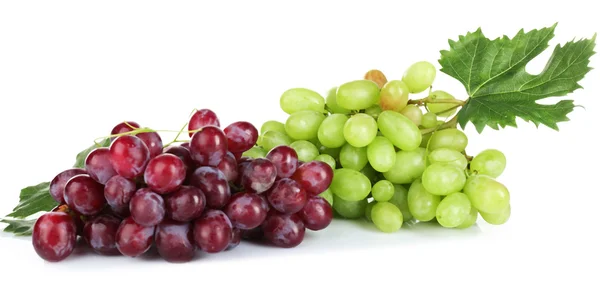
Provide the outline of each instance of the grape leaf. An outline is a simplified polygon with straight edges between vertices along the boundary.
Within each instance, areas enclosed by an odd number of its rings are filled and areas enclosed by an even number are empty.
[[[530,61],[549,47],[549,42],[554,36],[556,24],[550,27],[526,32],[522,29],[511,39],[505,36],[492,40],[486,38],[480,29],[459,37],[458,41],[449,40],[450,50],[442,50],[439,62],[442,66],[441,71],[460,81],[466,88],[469,98],[458,114],[458,122],[464,129],[470,120],[480,134],[487,125],[495,130],[509,126],[516,127],[516,117],[532,123],[537,127],[541,124],[558,131],[558,122],[569,121],[567,116],[575,106],[573,100],[562,100],[553,104],[540,104],[536,102],[549,97],[562,97],[582,87],[577,83],[592,69],[588,66],[590,57],[594,54],[596,34],[593,38],[567,42],[564,46],[557,45],[542,72],[537,75],[528,74],[525,68]]]
[[[27,220],[23,219],[2,219],[0,222],[6,223],[9,225],[3,230],[6,232],[10,232],[14,234],[16,236],[28,236],[32,235],[33,227],[36,221],[36,219],[31,219]]]
[[[50,182],[43,182],[36,185],[23,188],[20,193],[20,200],[18,205],[14,208],[12,213],[8,214],[8,217],[19,218],[25,218],[41,211],[50,211],[59,204],[54,200],[50,194],[49,189]]]
[[[102,140],[102,141],[87,148],[78,153],[76,157],[76,161],[72,167],[84,169],[85,165],[85,160],[90,152],[95,149],[98,148],[103,147],[107,147],[109,146],[111,142],[110,138],[106,138]]]

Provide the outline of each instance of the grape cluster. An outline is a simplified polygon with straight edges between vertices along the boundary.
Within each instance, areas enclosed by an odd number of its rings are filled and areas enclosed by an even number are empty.
[[[333,209],[325,199],[317,195],[330,186],[334,172],[326,163],[318,161],[301,163],[295,150],[287,146],[272,148],[264,158],[251,158],[243,155],[257,143],[259,132],[251,123],[240,121],[221,129],[219,120],[213,111],[204,109],[194,112],[188,124],[190,141],[164,145],[158,132],[141,128],[137,122],[122,122],[112,129],[110,146],[95,148],[86,156],[84,168],[71,168],[60,173],[51,181],[50,194],[60,205],[50,212],[43,214],[34,224],[32,240],[35,251],[42,258],[49,261],[62,261],[74,251],[78,237],[82,237],[88,246],[98,254],[137,257],[149,251],[153,245],[161,257],[170,262],[186,262],[193,259],[198,249],[207,253],[217,253],[235,248],[242,239],[265,241],[275,246],[289,248],[299,245],[304,238],[306,229],[317,231],[326,228],[333,219]]]
[[[289,115],[285,123],[271,120],[263,123],[257,145],[243,154],[259,158],[275,147],[285,145],[294,148],[302,162],[323,161],[335,171],[331,185],[320,194],[331,202],[338,216],[349,219],[366,218],[383,232],[396,232],[406,222],[436,222],[445,228],[466,228],[475,224],[479,215],[490,224],[498,225],[506,222],[510,216],[509,191],[496,179],[504,170],[507,162],[504,154],[494,149],[485,150],[473,157],[466,154],[468,139],[464,132],[456,128],[456,110],[464,103],[445,91],[431,89],[436,75],[436,69],[431,63],[423,61],[412,64],[404,73],[400,80],[388,80],[381,71],[371,70],[361,79],[348,82],[329,90],[326,99],[315,91],[304,88],[293,88],[284,92],[280,98],[280,108]],[[411,94],[427,94],[423,99],[411,99]]]

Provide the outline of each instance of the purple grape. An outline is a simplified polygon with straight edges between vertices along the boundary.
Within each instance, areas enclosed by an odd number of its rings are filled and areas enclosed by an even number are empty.
[[[122,217],[126,217],[130,214],[129,209],[129,203],[136,191],[136,183],[133,181],[119,175],[116,175],[109,179],[104,188],[104,196],[108,204],[113,211],[118,215]]]
[[[137,123],[132,121],[128,121],[117,124],[113,129],[112,128],[111,135],[113,135],[120,134],[133,131],[133,130],[141,128],[139,127],[141,126]],[[111,138],[111,141],[115,139],[116,138]]]
[[[186,175],[186,169],[185,165],[181,159],[174,155],[169,153],[164,153],[151,159],[146,168],[144,175],[144,179],[149,188],[151,188],[155,193],[164,194],[177,190],[184,182]]]
[[[88,216],[98,214],[106,204],[106,201],[104,197],[104,187],[86,174],[77,175],[68,180],[65,186],[65,193],[64,195],[65,201],[69,208],[83,215],[87,215]]]
[[[228,147],[229,151],[234,152],[244,152],[248,150],[254,146],[258,138],[258,131],[255,126],[248,122],[244,121],[240,121],[231,124],[224,129],[224,132],[227,138],[228,142]]]
[[[275,212],[271,212],[263,224],[262,227],[266,240],[277,247],[288,248],[296,247],[303,241],[305,233],[305,227],[301,218],[295,214],[291,215]]]
[[[206,199],[204,193],[198,188],[191,186],[182,186],[179,190],[165,197],[165,200],[167,216],[175,221],[188,222],[201,216],[206,206]]]
[[[299,166],[292,178],[302,186],[307,192],[310,196],[315,196],[325,191],[331,184],[333,177],[333,169],[329,165],[324,162],[320,161],[310,161]]]
[[[116,246],[116,234],[121,222],[118,218],[110,215],[100,215],[86,222],[83,232],[83,236],[87,244],[97,253],[103,255],[116,255],[120,254]]]
[[[114,140],[110,147],[111,159],[112,166],[118,174],[126,178],[133,179],[141,175],[144,171],[150,159],[150,155],[149,150],[145,143],[139,138],[135,136],[126,135],[118,137]]]
[[[217,253],[226,249],[230,243],[232,238],[232,226],[230,221],[226,214],[219,210],[209,210],[204,213],[202,217],[195,220],[193,229],[194,235],[194,240],[198,248],[208,253]]]
[[[117,174],[117,173],[112,166],[110,159],[110,150],[104,147],[102,148],[97,148],[91,151],[88,155],[85,160],[85,169],[87,173],[96,181],[101,184],[105,184],[109,179]]]
[[[242,185],[246,190],[258,193],[264,192],[270,188],[276,180],[277,174],[277,170],[275,166],[272,162],[265,158],[258,158],[251,161],[248,166],[244,169],[241,181]]]
[[[155,242],[159,255],[165,260],[169,262],[187,262],[193,259],[195,255],[196,248],[193,242],[193,232],[190,223],[173,221],[168,219],[163,221],[156,227],[155,236]]]
[[[245,230],[256,228],[264,221],[267,215],[269,208],[267,201],[263,197],[253,193],[244,192],[233,195],[224,210],[234,227]]]
[[[136,136],[142,140],[148,148],[149,152],[151,158],[155,157],[162,153],[163,149],[163,144],[162,140],[160,136],[157,132],[145,132],[141,133],[138,133]]]
[[[281,213],[292,214],[296,213],[303,209],[308,199],[307,194],[303,188],[294,180],[288,178],[284,178],[275,182],[272,188],[267,193],[268,200],[272,207]]]
[[[225,206],[229,200],[231,193],[228,181],[223,173],[214,167],[203,166],[196,169],[190,179],[190,184],[200,189],[204,194],[206,198],[206,206],[212,209],[219,209]]]
[[[71,216],[64,212],[50,212],[44,214],[37,219],[32,230],[32,242],[35,252],[44,260],[52,262],[58,262],[67,258],[74,250],[76,242],[76,226]]]
[[[309,199],[304,208],[300,211],[299,215],[302,219],[306,228],[314,231],[318,231],[323,229],[327,227],[332,221],[333,217],[333,211],[329,203],[323,198],[319,196],[314,196]]]
[[[155,226],[148,227],[137,224],[131,216],[122,221],[117,231],[116,238],[116,245],[119,252],[125,256],[132,257],[136,257],[141,255],[148,251],[151,247],[155,230]]]
[[[288,178],[292,176],[296,170],[298,166],[298,156],[295,150],[288,146],[282,145],[274,148],[269,151],[266,157],[268,159],[274,164],[277,169],[277,176],[280,178]]]
[[[166,210],[164,201],[162,197],[148,188],[145,188],[138,190],[132,198],[129,205],[131,216],[137,224],[148,227],[155,226],[163,220],[165,215]]]
[[[190,149],[189,144],[189,142],[184,142],[179,145],[184,148],[189,150]],[[191,159],[191,156],[190,157]]]
[[[207,126],[202,128],[202,130],[193,135],[190,141],[190,151],[192,159],[201,166],[211,166],[216,167],[224,158],[227,153],[228,149],[227,139],[222,130],[214,126]]]
[[[192,131],[200,129],[206,126],[211,126],[220,127],[220,123],[218,118],[216,114],[212,111],[208,109],[202,109],[195,112],[190,119],[188,126],[188,131]],[[189,132],[189,136],[192,137],[195,132]]]
[[[241,240],[241,230],[237,228],[233,228],[232,233],[232,237],[230,242],[226,250],[231,250],[235,248],[240,244]]]
[[[186,168],[186,175],[190,175],[194,171],[196,167],[194,162],[191,156],[189,149],[180,145],[182,146],[170,146],[167,148],[165,148],[164,153],[169,153],[174,155],[180,158],[183,162]]]
[[[225,175],[226,179],[230,182],[234,182],[237,180],[238,176],[238,167],[237,162],[233,153],[229,152],[228,152],[222,161],[218,164],[217,168]]]
[[[75,168],[71,169],[68,169],[60,173],[54,177],[50,184],[50,188],[49,189],[50,193],[54,200],[61,204],[65,204],[64,196],[65,186],[69,179],[76,175],[86,174],[86,170]]]

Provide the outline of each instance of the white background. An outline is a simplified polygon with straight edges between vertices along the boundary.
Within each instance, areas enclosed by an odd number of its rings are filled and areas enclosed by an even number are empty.
[[[537,4],[526,1],[392,1],[334,2],[326,1],[251,1],[140,1],[5,1],[0,4],[0,215],[5,216],[17,203],[20,188],[50,179],[73,164],[75,154],[98,137],[107,135],[116,123],[130,119],[155,129],[179,130],[193,108],[211,108],[218,113],[224,126],[236,120],[248,120],[259,126],[268,119],[286,120],[279,107],[279,95],[290,87],[307,87],[323,92],[346,81],[358,79],[370,68],[382,69],[390,79],[398,79],[409,64],[424,59],[436,64],[441,49],[448,49],[447,40],[480,27],[489,38],[514,34],[520,29],[540,28],[559,22],[551,46],[600,31],[597,12],[587,0]],[[35,287],[97,289],[159,285],[203,289],[212,285],[232,289],[236,287],[264,288],[345,289],[385,286],[397,289],[426,289],[438,286],[447,289],[482,289],[555,286],[570,289],[598,289],[599,252],[598,213],[600,201],[597,117],[600,113],[599,70],[592,70],[581,83],[584,88],[571,95],[580,106],[569,116],[572,121],[560,124],[560,132],[520,122],[519,129],[486,130],[480,136],[469,125],[469,152],[475,153],[486,148],[500,148],[508,157],[508,167],[500,179],[511,190],[512,218],[506,225],[494,227],[480,222],[478,227],[463,231],[424,227],[405,228],[394,234],[382,234],[366,225],[336,220],[326,231],[308,234],[303,244],[295,249],[278,249],[243,245],[233,251],[214,255],[201,254],[189,264],[169,264],[157,258],[107,258],[79,252],[61,263],[46,263],[35,254],[29,238],[16,238],[0,232],[0,289],[6,289],[11,281]],[[465,89],[455,80],[440,73],[434,85],[464,99]],[[551,49],[529,67],[532,72],[540,71]],[[593,57],[591,66],[599,67],[598,55]]]

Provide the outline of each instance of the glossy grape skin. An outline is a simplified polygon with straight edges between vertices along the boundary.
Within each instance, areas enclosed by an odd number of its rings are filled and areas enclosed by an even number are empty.
[[[241,242],[242,236],[242,230],[241,230],[237,228],[233,228],[232,231],[232,235],[231,240],[226,250],[232,250],[238,246]],[[260,227],[257,228],[260,229]]]
[[[71,255],[75,247],[77,235],[76,234],[76,226],[71,216],[64,212],[51,212],[44,214],[37,219],[32,230],[32,244],[35,251],[42,259],[52,262],[59,262]]]
[[[244,170],[242,176],[242,184],[247,191],[253,191],[251,192],[261,193],[267,190],[272,186],[276,179],[277,175],[277,169],[273,163],[269,160],[265,158],[253,159]]]
[[[166,219],[156,226],[154,239],[158,253],[163,259],[169,262],[176,263],[187,262],[192,260],[196,253],[196,246],[193,241],[193,234],[191,224],[186,222],[180,222]]]
[[[219,210],[210,209],[206,211],[201,217],[195,220],[193,224],[194,242],[198,248],[207,253],[217,253],[226,249],[230,243],[232,236],[232,225],[229,219],[225,213]]]
[[[471,206],[471,210],[469,214],[461,224],[456,227],[458,229],[464,229],[469,228],[474,225],[477,221],[477,220],[479,213],[477,209],[473,206]]]
[[[480,212],[481,217],[489,224],[494,225],[500,225],[504,224],[509,220],[511,213],[511,208],[510,203],[505,209],[499,212],[495,213],[490,213]]]
[[[122,221],[117,231],[116,238],[116,242],[117,248],[122,255],[130,257],[137,257],[147,252],[150,248],[152,244],[155,231],[155,227],[153,226],[148,227],[137,224],[131,216]]]
[[[426,106],[429,111],[436,114],[441,117],[449,117],[453,115],[457,109],[457,104],[451,103],[427,103]],[[437,90],[430,93],[429,98],[433,100],[455,100],[454,96],[444,91]]]
[[[343,131],[344,137],[348,143],[355,147],[364,147],[371,143],[376,136],[378,131],[377,123],[373,117],[363,113],[359,113],[354,115],[345,123]]]
[[[287,214],[293,214],[299,212],[305,205],[308,199],[308,194],[295,180],[288,178],[282,178],[284,179],[277,180],[271,189],[266,194],[269,203],[274,209]]]
[[[201,216],[206,206],[206,198],[203,192],[198,188],[191,186],[182,186],[181,188],[165,197],[165,205],[167,217],[175,221],[188,222]]]
[[[326,117],[321,124],[318,130],[317,135],[319,142],[324,146],[331,148],[336,148],[340,147],[346,143],[346,140],[344,136],[344,127],[346,123],[349,119],[346,115],[340,114],[333,114]]]
[[[188,148],[184,147],[180,145],[178,146],[177,146],[172,145],[164,149],[164,153],[167,153],[172,154],[176,156],[181,159],[185,166],[186,170],[186,175],[190,175],[195,169],[196,168],[194,160],[191,158],[191,154]],[[234,160],[235,162],[235,156],[234,158],[233,156]]]
[[[133,130],[141,128],[140,127],[140,126],[137,122],[131,121],[125,121],[115,125],[111,131],[111,135],[115,135],[133,131]],[[114,140],[114,137],[110,139]]]
[[[336,102],[341,107],[350,110],[359,110],[366,109],[380,101],[379,100],[380,89],[375,82],[368,80],[355,80],[357,81],[352,81],[342,84],[337,90]]]
[[[379,103],[383,111],[384,110],[389,110],[399,112],[403,110],[407,105],[408,101],[409,89],[407,85],[403,82],[399,80],[393,80],[386,83],[382,88],[380,94],[380,99]]]
[[[377,121],[378,127],[383,136],[384,136],[397,147],[402,150],[409,151],[415,150],[421,144],[422,136],[421,132],[417,126],[409,119],[400,113],[393,111],[384,111],[379,116]]]
[[[395,205],[402,212],[403,218],[405,222],[414,219],[409,209],[408,202],[408,190],[403,186],[398,184],[394,184],[394,194],[389,202]]]
[[[365,214],[366,207],[368,203],[366,199],[361,199],[357,201],[349,201],[345,200],[334,194],[333,197],[333,209],[341,216],[347,219],[357,219],[361,217]]]
[[[266,157],[269,160],[273,163],[277,170],[277,177],[282,178],[292,177],[298,166],[298,155],[295,150],[291,147],[287,146],[278,146],[269,151]]]
[[[323,198],[331,205],[333,205],[333,194],[329,187],[328,189],[319,194],[318,196]]]
[[[390,233],[398,231],[402,226],[404,219],[402,212],[393,204],[389,202],[377,202],[372,206],[370,216],[372,221],[377,228],[381,231],[386,233]]]
[[[244,121],[239,121],[231,124],[224,129],[224,132],[227,138],[228,150],[234,153],[247,151],[255,145],[258,138],[258,130],[251,123]]]
[[[437,163],[431,165],[424,170],[422,177],[422,183],[426,190],[433,194],[440,195],[448,195],[448,194],[460,191],[465,185],[466,177],[462,169],[452,165]]]
[[[94,215],[99,213],[106,204],[106,200],[104,198],[104,189],[102,185],[98,183],[85,173],[81,175],[77,175],[73,177],[66,183],[64,196],[65,202],[70,208],[83,215]]]
[[[293,148],[296,153],[297,153],[298,159],[299,160],[303,162],[309,162],[313,160],[319,155],[319,151],[317,147],[312,143],[308,141],[303,140],[299,140],[292,143],[291,143],[289,147]]]
[[[146,144],[139,138],[135,136],[126,135],[118,137],[114,140],[110,147],[110,159],[113,167],[118,174],[126,178],[133,179],[141,175],[144,171],[150,159],[150,153]]]
[[[50,194],[54,200],[60,204],[64,204],[65,202],[64,198],[65,186],[68,181],[74,176],[83,174],[87,174],[85,170],[77,168],[68,169],[63,171],[57,175],[53,178],[50,184],[49,190]]]
[[[268,152],[263,148],[258,146],[254,146],[247,150],[242,153],[242,157],[257,158],[264,158]]]
[[[120,216],[124,217],[129,215],[129,203],[136,191],[136,183],[132,180],[117,175],[110,178],[104,187],[104,197],[112,210]]]
[[[437,131],[433,133],[429,142],[429,150],[432,151],[439,148],[446,148],[461,152],[465,150],[468,144],[468,139],[465,133],[457,129],[451,128]]]
[[[372,69],[367,72],[364,77],[365,80],[370,80],[374,82],[381,88],[388,82],[387,77],[380,70]]]
[[[165,194],[177,190],[183,183],[186,177],[186,166],[180,158],[170,153],[164,153],[151,159],[148,164],[144,173],[144,181],[153,191],[159,194]]]
[[[164,218],[166,211],[164,200],[160,195],[147,188],[142,188],[135,193],[130,202],[129,209],[132,217],[137,224],[144,226],[154,226],[161,222]]]
[[[227,137],[225,135],[222,130],[214,126],[205,126],[198,132],[193,135],[190,141],[190,151],[192,159],[200,166],[211,166],[216,167],[224,158],[228,151]]]
[[[412,121],[415,125],[420,126],[422,121],[423,116],[423,112],[422,111],[418,106],[414,105],[410,104],[412,105],[407,105],[405,108],[400,111],[401,114],[405,116]]]
[[[279,146],[286,145],[284,146],[289,146],[294,140],[287,135],[287,133],[285,133],[274,131],[267,131],[266,133],[262,135],[260,139],[261,141],[261,145],[267,152],[271,150],[273,148]]]
[[[427,129],[430,128],[437,126],[438,119],[436,114],[432,112],[427,112],[422,116],[421,123],[422,127]]]
[[[246,230],[252,229],[258,227],[265,219],[269,210],[269,206],[266,199],[258,194],[246,192],[242,192],[233,195],[228,204],[225,206],[224,211],[232,224],[235,228]]]
[[[204,193],[206,200],[206,207],[214,209],[220,209],[226,205],[231,195],[231,190],[228,182],[224,174],[214,167],[203,166],[196,169],[190,179],[190,185],[197,187]]]
[[[451,228],[457,227],[463,223],[468,217],[471,211],[471,204],[468,197],[464,193],[460,192],[456,192],[448,195],[443,199],[442,199],[437,208],[436,213],[436,219],[438,223],[444,227]]]
[[[293,88],[285,91],[280,98],[280,106],[283,111],[290,115],[297,112],[302,111],[313,111],[321,113],[324,112],[325,100],[320,94],[312,90],[304,88]]]
[[[163,144],[162,140],[160,136],[157,132],[144,132],[142,133],[138,133],[136,136],[142,140],[145,143],[148,148],[150,154],[150,158],[152,158],[162,153],[163,151]]]
[[[264,122],[260,129],[260,135],[264,134],[268,131],[275,131],[280,132],[286,134],[285,127],[285,125],[281,122],[274,120],[270,120],[265,122]]]
[[[390,181],[397,184],[409,184],[421,176],[426,168],[425,149],[421,148],[417,148],[416,150],[410,151],[400,151],[396,152],[396,158],[393,167],[388,171],[383,173],[383,176]]]
[[[349,114],[351,111],[342,107],[338,105],[337,100],[337,87],[332,87],[328,92],[326,100],[327,109],[333,114]]]
[[[392,169],[396,163],[396,159],[397,155],[394,146],[386,137],[380,136],[376,136],[374,139],[367,147],[366,154],[367,152],[367,159],[369,163],[376,171],[381,172],[386,172]]]
[[[406,71],[404,72],[402,80],[406,84],[410,91],[410,93],[419,93],[424,91],[431,86],[436,76],[436,68],[430,63],[426,61],[420,61],[415,63],[408,67]]]
[[[461,153],[457,151],[451,149],[445,148],[439,148],[434,150],[429,153],[428,158],[430,164],[442,163],[443,164],[453,165],[457,167],[462,169],[466,169],[468,165],[468,162],[465,156]]]
[[[225,176],[227,181],[232,182],[233,182],[238,178],[237,163],[235,156],[230,152],[227,153],[227,154],[217,167]],[[187,174],[191,176],[191,173]]]
[[[315,196],[308,199],[308,200],[303,208],[299,213],[299,215],[302,219],[305,227],[313,231],[318,231],[324,229],[332,222],[333,218],[333,210],[331,206],[328,201],[323,198],[319,196]]]
[[[395,191],[394,186],[391,181],[385,180],[381,180],[379,181],[373,185],[372,190],[372,195],[375,200],[380,202],[389,201],[393,196]]]
[[[359,171],[363,169],[368,163],[368,158],[367,147],[355,147],[348,143],[342,147],[339,157],[340,164],[342,167]]]
[[[93,250],[95,252],[102,255],[116,255],[120,254],[116,245],[116,234],[121,222],[121,220],[111,215],[103,214],[104,215],[99,215],[88,221],[86,223],[83,230],[83,236],[86,242]]]
[[[327,154],[320,154],[313,160],[323,162],[327,164],[334,170],[335,170],[336,166],[336,160],[331,156]]]
[[[318,137],[318,130],[325,117],[322,113],[317,112],[313,111],[300,111],[294,113],[289,116],[285,124],[285,128],[288,136],[296,140],[309,140]]]
[[[307,192],[309,196],[314,196],[319,194],[327,189],[331,185],[334,173],[331,167],[324,162],[316,161],[313,161],[301,164],[291,178],[297,182]]]
[[[296,214],[291,215],[275,212],[271,212],[263,224],[262,229],[266,240],[277,247],[286,248],[292,248],[298,246],[303,241],[305,233],[305,226],[301,218]]]
[[[195,132],[194,131],[202,128],[208,126],[220,127],[220,122],[216,114],[212,110],[206,109],[202,109],[197,111],[192,115],[188,124],[189,136],[192,137]]]
[[[504,171],[506,166],[506,158],[504,154],[500,151],[495,149],[487,149],[482,151],[473,158],[470,165],[470,172],[485,175],[495,178],[499,177]]]
[[[503,211],[510,205],[510,194],[507,188],[501,183],[488,176],[482,175],[473,175],[468,178],[463,190],[463,191],[469,198],[473,206],[481,212],[484,212],[490,214],[495,214]]]
[[[426,222],[432,220],[436,215],[436,210],[442,198],[438,195],[434,195],[428,192],[423,186],[419,178],[412,183],[408,192],[407,200],[409,209],[414,218],[420,221]]]
[[[338,196],[348,201],[358,201],[366,198],[369,194],[371,190],[371,182],[365,175],[358,171],[345,168],[335,170],[331,185],[331,189],[335,196]]]
[[[86,173],[96,181],[101,184],[105,184],[110,178],[118,174],[113,168],[110,159],[110,150],[105,147],[100,147],[92,150],[87,156],[85,160],[85,169]]]

